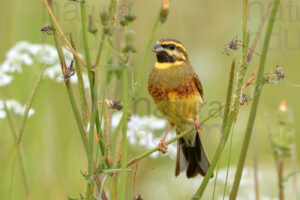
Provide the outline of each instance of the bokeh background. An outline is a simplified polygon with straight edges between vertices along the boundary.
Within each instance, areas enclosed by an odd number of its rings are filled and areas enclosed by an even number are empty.
[[[33,104],[35,113],[26,124],[22,146],[32,199],[67,199],[68,196],[75,197],[85,193],[85,180],[79,171],[87,171],[87,161],[64,86],[49,79],[43,80]],[[237,35],[242,36],[242,2],[233,0],[221,1],[190,0],[186,1],[172,0],[170,4],[170,10],[167,22],[161,26],[155,36],[155,41],[164,38],[173,38],[182,42],[188,51],[190,60],[203,85],[206,104],[203,109],[203,117],[215,109],[225,100],[226,89],[231,62],[234,57],[238,64],[241,57],[241,50],[231,51],[229,56],[223,54],[223,47]],[[292,114],[296,136],[295,140],[296,152],[300,155],[299,143],[300,115],[300,88],[288,84],[300,84],[300,28],[300,2],[296,0],[289,0],[281,2],[273,32],[265,72],[274,72],[278,63],[286,73],[285,83],[274,85],[269,84],[265,86],[261,98],[254,129],[256,142],[255,148],[252,139],[246,162],[248,175],[245,183],[241,185],[240,199],[254,199],[253,178],[254,148],[256,149],[260,176],[259,185],[262,199],[277,199],[277,188],[276,168],[269,140],[266,113],[272,124],[272,128],[276,133],[278,125],[278,107],[281,101],[285,100]],[[45,43],[53,45],[53,39],[40,31],[40,28],[49,22],[47,11],[42,1],[30,0],[14,0],[8,1],[0,0],[0,63],[5,60],[5,53],[19,41],[27,41],[31,43]],[[184,175],[174,178],[175,160],[167,156],[159,156],[155,158],[147,158],[140,162],[136,180],[136,190],[145,200],[160,199],[169,199],[176,200],[189,199],[194,193],[201,182],[201,176],[189,181]],[[0,199],[26,199],[24,187],[15,152],[15,144],[6,119],[0,119]],[[135,31],[134,42],[137,51],[132,58],[132,71],[133,77],[142,64],[142,60],[151,31],[162,2],[158,0],[150,1],[133,1],[132,11],[138,16],[132,27]],[[25,105],[41,68],[38,63],[30,67],[24,68],[23,73],[14,75],[15,79],[10,85],[0,88],[0,98],[15,99]],[[54,1],[58,20],[66,33],[73,32],[79,51],[83,53],[83,46],[81,34],[79,5],[66,0]],[[237,163],[251,102],[241,107],[232,143],[231,166],[233,171]],[[151,52],[137,98],[146,98],[150,105],[150,112],[142,103],[137,105],[135,113],[142,116],[156,114],[155,108],[147,91],[147,78],[156,57]],[[248,28],[250,32],[250,40],[253,41],[257,29],[268,3],[268,1],[250,0],[248,11]],[[222,119],[219,115],[204,125],[204,143],[211,159],[218,144],[220,123]],[[87,4],[87,13],[93,15],[97,26],[101,28],[99,16],[100,11],[109,4],[108,0],[99,1],[89,0]],[[89,39],[93,61],[98,47],[99,35],[94,36],[90,34]],[[285,186],[288,199],[298,199],[293,192],[294,183],[290,179]],[[129,173],[127,190],[128,200],[133,198],[133,175]],[[129,158],[145,151],[147,148],[139,148],[129,145]],[[223,169],[227,166],[229,148],[227,146],[219,167]],[[259,56],[254,56],[249,68],[248,77],[256,68],[259,60]],[[212,181],[205,194],[205,199],[210,199],[213,187]],[[287,159],[285,174],[292,172],[291,159]],[[223,193],[223,183],[218,183],[216,199]],[[14,115],[15,129],[19,127],[21,118]],[[121,90],[113,94],[108,92],[107,97],[115,95],[117,99],[121,99]],[[100,80],[104,79],[105,70],[103,67],[98,74]],[[245,92],[251,96],[254,88],[250,87]],[[262,40],[257,44],[257,51],[261,52]],[[117,87],[121,84],[115,77],[112,81]],[[300,182],[296,186],[300,191]],[[233,173],[228,179],[233,179]],[[297,162],[298,170],[300,158]]]

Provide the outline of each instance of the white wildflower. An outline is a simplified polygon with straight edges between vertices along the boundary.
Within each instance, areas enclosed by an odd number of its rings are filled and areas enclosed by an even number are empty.
[[[26,105],[22,106],[18,101],[14,100],[6,100],[5,103],[8,110],[14,112],[16,114],[23,116],[25,111]],[[4,101],[2,100],[0,100],[0,118],[4,118],[6,117],[6,113],[4,109]],[[35,112],[32,108],[29,110],[28,117],[32,116]]]
[[[13,77],[4,73],[4,72],[0,70],[0,87],[3,86],[7,85],[11,83],[13,79]]]
[[[159,131],[164,134],[166,130],[168,124],[166,120],[158,118],[154,116],[143,116],[141,117],[137,115],[132,115],[130,120],[128,123],[127,137],[129,142],[133,145],[137,145],[149,149],[151,149],[157,146],[161,138],[155,136],[154,131]],[[113,114],[112,119],[111,125],[114,130],[118,125],[122,116],[122,112],[117,113]],[[168,146],[168,152],[166,155],[170,156],[171,158],[175,158],[177,149],[176,142]],[[168,134],[166,140],[170,139],[175,135],[174,131]],[[149,155],[154,158],[161,154],[158,152],[156,152]]]
[[[63,78],[59,59],[56,48],[53,46],[46,44],[32,44],[26,41],[22,41],[14,45],[6,54],[5,59],[0,65],[0,86],[5,86],[12,82],[13,78],[9,73],[23,73],[23,66],[32,66],[36,60],[40,64],[48,67],[45,71],[45,76],[57,82],[63,82]],[[66,66],[69,67],[73,58],[72,53],[65,48],[62,48],[63,52],[65,58]],[[85,83],[85,87],[88,88],[89,86],[88,82],[88,78],[86,74],[83,74],[83,78]],[[73,83],[77,83],[77,76],[72,76],[69,80]],[[82,56],[79,54],[80,58]]]

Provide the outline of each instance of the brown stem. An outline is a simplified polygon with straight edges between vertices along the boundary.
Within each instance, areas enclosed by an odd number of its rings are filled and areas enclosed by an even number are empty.
[[[283,159],[280,159],[278,165],[278,170],[279,186],[279,200],[284,200],[284,188],[283,184],[284,180],[283,171],[284,167],[284,163]]]

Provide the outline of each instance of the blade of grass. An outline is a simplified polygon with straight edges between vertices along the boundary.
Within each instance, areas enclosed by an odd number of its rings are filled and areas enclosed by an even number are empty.
[[[257,110],[259,101],[259,98],[262,90],[263,84],[265,63],[266,61],[270,40],[277,11],[280,0],[274,0],[270,17],[268,24],[263,47],[261,55],[260,63],[259,64],[259,68],[255,90],[253,100],[247,126],[245,135],[240,156],[234,181],[230,197],[230,200],[232,200],[236,199],[238,190],[245,161],[249,143],[254,123]]]

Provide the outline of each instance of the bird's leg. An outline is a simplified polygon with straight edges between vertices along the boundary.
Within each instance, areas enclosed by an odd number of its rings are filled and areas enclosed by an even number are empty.
[[[159,149],[157,150],[164,154],[167,153],[167,146],[165,145],[165,141],[168,134],[171,130],[173,127],[171,124],[161,140],[160,141],[157,148]]]
[[[197,116],[194,121],[194,127],[197,132],[200,133],[201,129],[202,130],[201,126],[199,122],[199,117]]]

